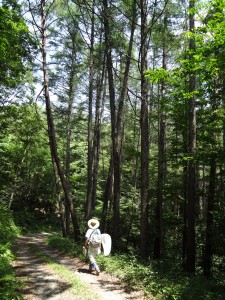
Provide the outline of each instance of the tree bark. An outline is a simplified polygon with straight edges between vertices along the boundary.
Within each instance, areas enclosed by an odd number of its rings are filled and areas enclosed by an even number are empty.
[[[112,172],[110,171],[111,174],[114,174],[115,170],[114,168],[118,169],[118,154],[116,150],[116,115],[115,96],[115,92],[113,72],[113,68],[111,48],[111,43],[109,23],[109,13],[108,2],[107,0],[103,0],[103,5],[104,25],[105,33],[106,55],[106,64],[108,76],[109,92],[110,103],[111,123],[111,129],[112,151],[112,164],[113,168]],[[117,187],[120,181],[120,179],[114,176],[113,179],[114,184],[113,185],[113,229],[112,236],[114,241],[117,242],[119,233],[119,211],[118,202],[119,192],[118,188],[114,189],[115,185]],[[116,243],[115,246],[116,248]]]
[[[195,262],[196,258],[195,242],[195,228],[196,198],[196,167],[194,159],[195,150],[196,146],[196,117],[195,96],[192,94],[195,90],[195,84],[196,82],[195,75],[191,74],[189,76],[189,91],[191,95],[189,99],[189,155],[191,158],[188,163],[188,189],[187,196],[188,194],[187,213],[187,231],[186,254],[186,262],[185,269],[187,272],[192,274],[195,273]],[[192,12],[189,15],[189,28],[191,32],[194,32],[195,26],[194,16]],[[189,45],[189,49],[191,52],[190,59],[192,59],[195,48],[195,42],[194,38],[190,38]],[[192,11],[195,6],[195,0],[190,0],[189,6]]]
[[[96,110],[95,119],[95,127],[94,131],[93,148],[93,184],[92,199],[93,209],[94,211],[96,200],[97,184],[98,172],[99,164],[99,160],[101,141],[101,129],[102,117],[104,104],[104,100],[103,86],[105,75],[105,56],[104,54],[103,61],[102,70],[99,75],[97,81],[97,90],[96,101],[95,112]]]
[[[162,225],[163,219],[163,192],[165,172],[165,161],[164,163],[165,149],[165,121],[164,104],[163,106],[164,99],[166,95],[166,86],[164,80],[161,85],[161,103],[159,103],[158,122],[158,169],[157,192],[156,214],[155,218],[156,224],[155,236],[154,249],[154,259],[161,259],[163,250],[163,223]],[[166,38],[167,17],[165,12],[164,21],[164,36],[163,49],[162,68],[166,70],[166,46],[165,42]]]
[[[62,233],[63,237],[67,237],[68,234],[66,226],[66,216],[64,208],[65,202],[63,206],[63,201],[61,193],[61,189],[59,177],[57,171],[57,167],[54,161],[52,161],[54,173],[55,183],[55,187],[58,204],[59,208],[60,218]],[[52,154],[52,158],[53,160],[53,156]]]
[[[212,277],[212,267],[213,247],[213,217],[215,198],[215,190],[216,170],[216,165],[215,158],[213,157],[211,158],[210,169],[210,175],[209,188],[208,195],[207,216],[206,233],[206,237],[205,248],[203,258],[203,272],[205,277],[208,278]]]
[[[106,221],[108,209],[108,205],[112,198],[113,190],[112,192],[113,186],[113,169],[112,156],[111,156],[109,169],[107,178],[106,185],[103,197],[103,206],[101,220],[101,229],[103,232],[106,231]]]
[[[206,223],[206,236],[205,247],[203,255],[203,272],[205,277],[208,278],[212,277],[212,269],[213,251],[214,253],[213,244],[213,232],[214,216],[214,212],[216,201],[215,193],[216,189],[216,176],[217,178],[216,169],[216,159],[215,154],[216,152],[215,145],[217,145],[217,135],[215,131],[212,131],[212,150],[210,162],[210,173],[208,193],[207,213],[206,218],[207,222]],[[217,121],[216,112],[218,108],[219,91],[218,84],[218,80],[214,80],[214,93],[212,101],[212,107],[211,122],[213,123]]]
[[[70,194],[70,174],[71,154],[71,139],[72,131],[71,127],[72,119],[74,95],[74,87],[73,85],[75,76],[74,67],[74,58],[73,56],[71,65],[72,69],[70,73],[69,84],[68,104],[67,111],[67,115],[66,136],[66,168],[65,172],[66,180],[68,186],[68,190]],[[65,213],[66,229],[66,233],[68,237],[70,234],[70,213],[68,205],[66,201],[64,202],[65,208]],[[75,54],[75,49],[73,46],[73,51],[72,56],[76,55]]]
[[[92,196],[93,186],[93,145],[92,124],[92,120],[93,112],[92,114],[93,98],[93,65],[94,37],[94,32],[95,28],[94,25],[95,17],[94,19],[95,0],[93,0],[92,4],[91,25],[91,40],[90,44],[89,63],[89,96],[88,117],[88,150],[87,177],[87,192],[86,211],[85,216],[88,220],[91,216],[92,210],[94,209],[94,205]]]
[[[141,75],[141,117],[140,121],[141,129],[141,208],[140,231],[140,254],[142,258],[147,258],[147,254],[148,226],[149,187],[149,142],[148,101],[148,87],[147,80],[145,77],[145,72],[147,69],[147,28],[147,4],[146,0],[142,0],[141,3],[141,53],[140,51],[141,63],[140,69]]]

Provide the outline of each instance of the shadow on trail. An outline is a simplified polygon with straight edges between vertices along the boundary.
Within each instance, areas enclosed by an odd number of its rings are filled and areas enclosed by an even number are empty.
[[[77,272],[82,273],[90,274],[89,270],[86,268],[79,268],[78,267]],[[94,275],[93,273],[92,275]]]
[[[15,240],[14,244],[13,249],[16,254],[17,260],[17,264],[13,267],[17,274],[17,278],[25,283],[21,291],[24,296],[31,294],[44,299],[52,297],[62,293],[67,290],[72,286],[59,278],[48,268],[46,264],[31,251],[29,245],[28,245],[30,241],[28,237],[22,237]]]

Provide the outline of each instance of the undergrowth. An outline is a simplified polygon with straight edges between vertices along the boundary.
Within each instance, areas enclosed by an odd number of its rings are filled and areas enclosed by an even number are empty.
[[[12,299],[17,300],[22,299],[18,291],[18,290],[22,283],[16,280],[15,273],[12,266],[12,262],[15,258],[11,249],[13,240],[19,235],[20,231],[15,225],[13,219],[12,213],[7,209],[0,205],[0,300],[7,300]]]
[[[207,280],[202,276],[198,275],[194,276],[188,276],[181,272],[171,264],[166,265],[164,262],[154,262],[150,261],[144,263],[139,261],[135,256],[124,254],[118,254],[106,257],[99,255],[97,259],[101,269],[118,277],[131,288],[139,287],[143,289],[148,297],[152,299],[153,295],[158,300],[223,300],[225,293],[225,278],[213,279]],[[58,235],[54,235],[47,238],[48,244],[72,256],[77,257],[87,262],[87,258],[81,253],[82,245],[78,245],[69,239],[66,239]]]

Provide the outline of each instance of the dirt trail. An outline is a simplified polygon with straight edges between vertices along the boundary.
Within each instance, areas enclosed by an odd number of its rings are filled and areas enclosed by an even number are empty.
[[[48,233],[42,233],[18,238],[14,244],[14,249],[17,258],[13,265],[16,271],[17,277],[26,282],[26,287],[23,291],[24,300],[43,300],[47,299],[54,300],[83,300],[82,296],[75,295],[70,283],[58,275],[49,265],[44,263],[39,257],[34,254],[31,250],[30,244],[37,246],[47,255],[68,269],[73,275],[77,277],[88,286],[95,295],[92,299],[99,300],[123,300],[127,299],[134,300],[142,300],[147,299],[141,291],[134,291],[130,292],[126,290],[125,286],[121,284],[120,280],[104,272],[97,276],[88,273],[88,265],[76,258],[69,257],[56,250],[51,248],[44,243],[44,239]]]

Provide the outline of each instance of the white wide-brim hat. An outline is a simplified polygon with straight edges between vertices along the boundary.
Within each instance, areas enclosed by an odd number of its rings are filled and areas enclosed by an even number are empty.
[[[88,222],[88,227],[91,229],[97,229],[98,228],[100,224],[98,220],[96,219],[90,219]]]

